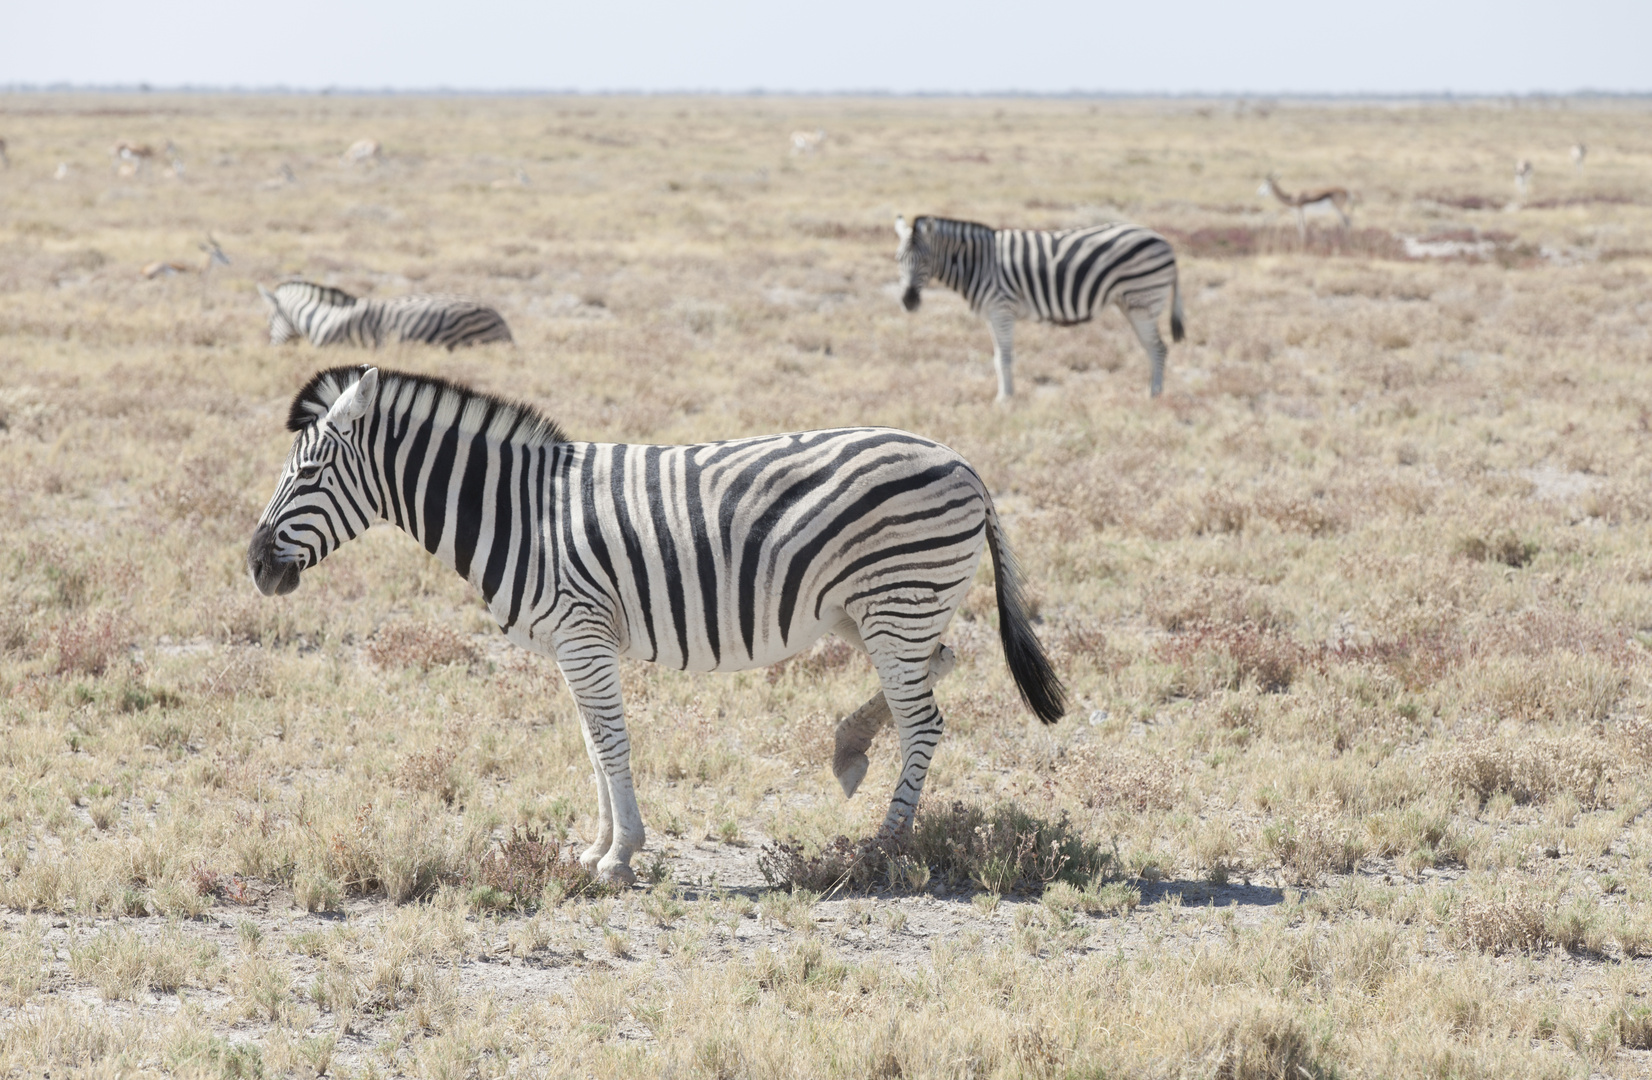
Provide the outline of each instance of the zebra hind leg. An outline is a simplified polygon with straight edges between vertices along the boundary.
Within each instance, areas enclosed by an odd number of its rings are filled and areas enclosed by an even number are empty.
[[[883,837],[893,836],[910,827],[921,796],[928,769],[942,734],[943,720],[935,701],[929,672],[928,651],[917,654],[874,656],[883,691],[899,737],[902,765],[900,777],[892,794],[889,808],[878,835]]]
[[[866,751],[875,735],[891,718],[891,710],[882,690],[840,722],[836,730],[833,772],[848,799],[855,794],[869,767]],[[952,670],[956,662],[956,655],[950,647],[938,644],[930,658],[927,685],[931,687]]]
[[[1162,393],[1164,368],[1168,350],[1159,333],[1158,324],[1158,310],[1154,308],[1126,308],[1124,312],[1142,346],[1147,353],[1151,364],[1151,396],[1156,398]]]
[[[993,311],[987,317],[994,340],[994,366],[998,381],[997,405],[1007,405],[1014,396],[1013,364],[1013,334],[1014,316],[1006,311]]]

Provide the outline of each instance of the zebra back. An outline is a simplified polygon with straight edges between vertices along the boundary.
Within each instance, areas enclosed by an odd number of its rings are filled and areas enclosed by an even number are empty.
[[[279,284],[273,292],[260,289],[271,307],[271,344],[280,344],[301,333],[317,346],[348,344],[371,348],[394,342],[430,343],[448,348],[513,339],[507,324],[496,310],[473,299],[445,294],[416,295],[382,300],[361,299],[339,289],[311,282],[294,280]]]
[[[1162,236],[1141,226],[1119,223],[1059,231],[1001,230],[995,234],[996,264],[1002,290],[1019,314],[1064,326],[1088,321],[1104,306],[1113,301],[1125,308],[1141,306],[1176,286],[1176,266],[1172,248]]]

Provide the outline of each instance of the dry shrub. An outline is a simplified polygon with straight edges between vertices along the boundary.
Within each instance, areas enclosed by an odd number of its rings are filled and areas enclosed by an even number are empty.
[[[1054,823],[1028,814],[1009,802],[991,808],[956,801],[942,806],[920,805],[912,826],[894,838],[855,841],[841,835],[809,855],[799,842],[782,840],[766,845],[759,857],[759,868],[771,885],[828,893],[844,889],[918,893],[936,878],[953,885],[972,884],[993,893],[1016,891],[1040,894],[1046,885],[1057,880],[1084,888],[1111,867],[1112,855],[1077,832],[1064,811]]]
[[[274,691],[270,661],[263,648],[251,647],[247,648],[232,648],[212,658],[206,672],[195,681],[193,688],[203,696],[239,698],[248,696],[267,697]]]
[[[1280,1008],[1264,1012],[1260,1011],[1230,1022],[1221,1035],[1214,1075],[1220,1080],[1313,1080],[1325,1074],[1315,1060],[1315,1041],[1294,1017]]]
[[[1274,491],[1268,491],[1259,494],[1253,501],[1253,510],[1256,515],[1271,522],[1282,532],[1303,534],[1313,537],[1320,537],[1342,531],[1346,526],[1346,521],[1340,510],[1326,501],[1323,496],[1311,497]]]
[[[249,532],[258,512],[251,489],[228,469],[221,458],[199,457],[188,460],[173,468],[167,479],[150,490],[148,501],[156,513],[200,528],[204,527],[219,533]]]
[[[106,610],[66,618],[48,633],[47,650],[54,656],[53,669],[57,674],[101,675],[119,658],[125,654],[129,643],[130,631],[126,617],[120,612]]]
[[[1196,535],[1237,534],[1243,532],[1251,509],[1249,504],[1235,496],[1225,488],[1212,488],[1205,492],[1201,499],[1191,510],[1190,529]]]
[[[1505,897],[1497,900],[1464,899],[1460,902],[1452,929],[1455,940],[1483,952],[1499,954],[1511,951],[1532,951],[1544,941],[1545,912],[1542,906],[1526,897]]]
[[[1430,776],[1482,801],[1494,794],[1507,793],[1518,802],[1544,802],[1564,794],[1573,796],[1586,810],[1605,805],[1617,768],[1617,758],[1606,741],[1582,735],[1536,739],[1516,744],[1492,738],[1458,742],[1435,752],[1428,761]]]
[[[1454,545],[1455,552],[1475,562],[1493,561],[1514,568],[1520,568],[1529,564],[1542,548],[1536,542],[1523,540],[1512,529],[1501,529],[1486,535],[1471,534],[1460,537]]]
[[[1351,872],[1365,851],[1350,829],[1338,826],[1322,815],[1315,814],[1299,820],[1285,820],[1267,826],[1262,832],[1262,844],[1271,856],[1279,861],[1287,877],[1293,884],[1305,886],[1320,885],[1329,875]]]
[[[1138,812],[1167,809],[1175,805],[1184,788],[1188,767],[1185,762],[1146,754],[1135,749],[1081,747],[1070,753],[1057,771],[1061,784],[1078,792],[1083,803],[1089,808],[1118,807]]]
[[[1100,672],[1115,672],[1127,664],[1127,659],[1111,647],[1099,621],[1091,620],[1068,619],[1052,627],[1044,627],[1040,634],[1052,662],[1058,670],[1066,671],[1079,662],[1087,662]]]
[[[541,833],[530,826],[520,830],[513,826],[510,836],[501,840],[479,863],[475,877],[477,884],[508,898],[512,905],[522,908],[537,902],[549,892],[557,897],[587,897],[616,894],[620,887],[601,882],[578,862],[573,849],[553,836]]]
[[[374,664],[383,669],[394,667],[416,667],[423,671],[453,663],[475,664],[482,658],[475,646],[446,625],[427,621],[398,620],[383,625],[366,644],[363,651]]]
[[[417,752],[406,756],[398,772],[398,783],[406,789],[426,792],[436,795],[444,804],[452,805],[458,795],[462,779],[456,767],[457,751],[451,746],[441,745],[428,752]]]
[[[1301,670],[1313,658],[1309,650],[1279,631],[1253,623],[1195,625],[1174,639],[1159,646],[1156,651],[1161,661],[1182,666],[1193,677],[1185,688],[1190,692],[1208,692],[1221,689],[1238,690],[1250,684],[1265,692],[1287,691]]]
[[[1145,591],[1143,600],[1144,612],[1149,620],[1172,633],[1210,625],[1248,625],[1270,630],[1284,630],[1289,624],[1288,616],[1274,608],[1265,596],[1249,583],[1205,576],[1191,583],[1183,582],[1156,584]]]

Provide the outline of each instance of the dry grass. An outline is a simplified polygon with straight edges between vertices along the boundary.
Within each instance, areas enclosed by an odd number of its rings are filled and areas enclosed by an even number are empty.
[[[0,96],[9,154],[0,244],[0,1072],[109,1075],[1065,1076],[1648,1075],[1652,944],[1652,422],[1644,286],[1652,261],[1652,161],[1644,102],[1236,107],[1230,102]],[[908,426],[962,450],[995,490],[1076,710],[1052,730],[1030,724],[1002,667],[985,576],[948,635],[960,662],[936,693],[948,722],[917,831],[893,847],[866,846],[897,771],[892,738],[880,734],[861,796],[845,803],[829,770],[832,725],[873,691],[869,664],[832,640],[772,671],[708,678],[631,664],[622,671],[649,847],[636,861],[649,886],[609,896],[567,861],[591,839],[595,803],[573,708],[555,670],[504,646],[468,586],[392,529],[374,529],[279,601],[254,595],[240,560],[288,442],[281,423],[292,390],[336,354],[268,347],[254,281],[312,276],[368,296],[446,290],[485,297],[508,317],[519,342],[451,355],[392,348],[381,360],[532,400],[583,439],[681,442],[846,423]],[[1055,227],[1126,217],[1178,243],[1189,329],[1151,406],[1141,353],[1116,315],[1079,329],[1022,326],[1016,407],[993,409],[988,336],[954,296],[937,292],[912,316],[890,294],[895,212]],[[1296,224],[1252,194],[1264,173],[1360,189],[1352,231]],[[180,147],[186,174],[112,174],[106,149],[116,137]],[[144,263],[187,256],[210,230],[236,262],[206,278],[142,279]],[[1533,191],[1516,205],[1507,162],[1534,159]],[[364,136],[383,145],[379,158],[346,168],[338,155]],[[789,131],[829,131],[818,154],[792,157]],[[1565,156],[1578,137],[1598,148],[1580,173]]]

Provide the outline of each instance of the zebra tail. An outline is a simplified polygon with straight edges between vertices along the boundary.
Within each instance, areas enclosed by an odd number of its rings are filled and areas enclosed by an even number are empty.
[[[1170,321],[1173,342],[1181,342],[1184,338],[1184,316],[1182,306],[1178,275],[1177,279],[1173,283],[1173,298]]]
[[[1023,702],[1044,724],[1052,724],[1064,714],[1067,706],[1065,689],[1033,631],[1026,611],[1021,572],[995,511],[989,501],[987,541],[993,565],[1001,641],[1007,662]]]

